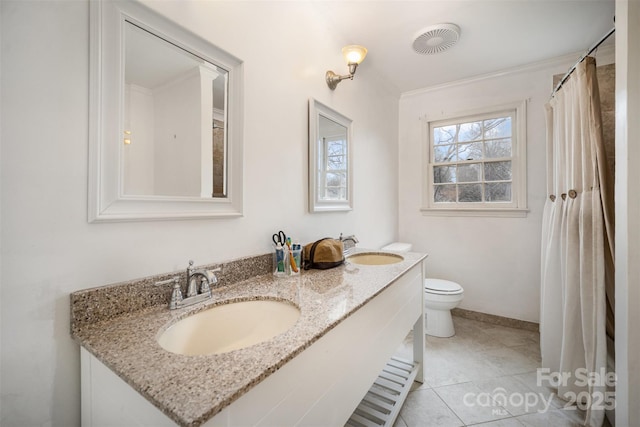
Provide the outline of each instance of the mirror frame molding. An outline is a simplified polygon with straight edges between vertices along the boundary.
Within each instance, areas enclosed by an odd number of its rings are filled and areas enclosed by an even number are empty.
[[[88,222],[100,222],[240,217],[243,213],[243,62],[198,36],[136,1],[121,1],[101,0],[90,2],[90,55],[89,154]],[[125,20],[131,22],[176,45],[228,70],[227,129],[227,198],[207,198],[171,196],[128,196],[124,194],[122,169],[123,145],[114,142],[124,139],[124,32]]]
[[[320,212],[352,211],[353,207],[353,166],[352,133],[352,120],[329,107],[310,97],[309,102],[309,144],[308,148],[309,154],[309,169],[308,173],[309,177],[309,213]],[[346,200],[320,200],[318,197],[317,186],[317,144],[319,136],[319,121],[320,115],[345,127],[347,135],[347,196]]]

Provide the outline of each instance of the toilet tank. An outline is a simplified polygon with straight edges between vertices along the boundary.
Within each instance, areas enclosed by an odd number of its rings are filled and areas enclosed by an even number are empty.
[[[381,248],[383,250],[396,252],[405,253],[411,251],[412,247],[412,244],[408,243],[399,242],[395,242],[390,244],[389,244]]]

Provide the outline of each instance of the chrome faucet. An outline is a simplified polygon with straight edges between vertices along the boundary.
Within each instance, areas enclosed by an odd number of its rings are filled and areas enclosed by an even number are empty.
[[[354,234],[349,236],[343,237],[342,233],[341,232],[339,239],[339,240],[343,242],[343,254],[346,255],[354,248],[359,241]]]
[[[214,270],[198,269],[194,269],[192,260],[190,260],[186,275],[187,279],[187,283],[186,296],[183,296],[181,288],[179,275],[167,280],[156,282],[156,285],[163,285],[173,283],[173,288],[169,305],[169,309],[175,309],[185,307],[212,298],[211,286],[218,282],[215,272],[221,271],[220,267]]]
[[[194,261],[190,260],[187,270],[187,284],[188,284],[186,297],[189,298],[203,293],[210,292],[211,286],[217,283],[217,278],[214,273],[221,270],[219,268],[215,270],[197,269],[197,270],[193,268]],[[200,277],[200,286],[198,291],[198,284],[197,277]]]

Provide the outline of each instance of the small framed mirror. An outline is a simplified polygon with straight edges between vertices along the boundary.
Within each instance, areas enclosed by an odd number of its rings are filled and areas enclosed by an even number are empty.
[[[353,201],[352,157],[351,126],[352,120],[314,99],[309,99],[309,212],[346,211],[352,210]]]
[[[242,172],[243,129],[242,62],[238,59],[138,2],[105,0],[90,2],[91,24],[91,97],[89,160],[89,222],[200,218],[241,216],[243,203]]]

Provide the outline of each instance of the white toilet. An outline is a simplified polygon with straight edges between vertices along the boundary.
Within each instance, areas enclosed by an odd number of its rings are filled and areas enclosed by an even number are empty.
[[[458,283],[442,279],[426,278],[424,281],[425,327],[425,331],[427,335],[439,337],[450,337],[455,335],[455,331],[451,315],[451,309],[455,308],[462,301],[464,289]],[[383,247],[382,250],[397,252],[409,252],[412,248],[412,244],[395,242]]]

